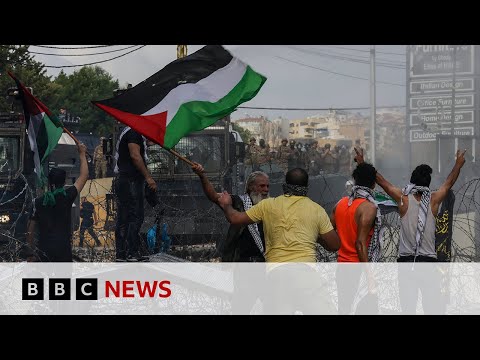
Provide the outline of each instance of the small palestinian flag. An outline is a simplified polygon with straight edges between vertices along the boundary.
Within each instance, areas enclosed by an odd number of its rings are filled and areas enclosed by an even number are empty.
[[[9,75],[16,83],[23,106],[27,128],[30,147],[34,154],[34,160],[35,170],[37,177],[38,185],[43,187],[46,184],[47,180],[43,170],[43,166],[48,156],[55,148],[63,132],[63,126],[60,120],[54,115],[50,111],[47,107],[34,96],[12,73],[8,72]]]

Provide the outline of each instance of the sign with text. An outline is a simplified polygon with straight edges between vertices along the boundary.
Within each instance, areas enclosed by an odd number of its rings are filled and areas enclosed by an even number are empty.
[[[424,124],[435,124],[439,123],[446,124],[450,124],[452,119],[451,113],[449,110],[448,112],[430,113],[414,113],[410,114],[410,125],[412,126]],[[454,124],[465,124],[474,123],[474,110],[462,110],[455,112]]]
[[[410,142],[416,142],[435,141],[437,134],[442,135],[451,135],[451,129],[444,128],[434,132],[428,131],[421,129],[410,129]],[[454,136],[474,136],[474,127],[459,127],[454,129]]]
[[[410,94],[419,94],[442,93],[451,93],[453,86],[453,79],[438,79],[436,80],[415,80],[410,82]],[[467,79],[455,79],[455,92],[474,91],[474,81],[472,77]]]
[[[451,108],[452,104],[452,96],[447,95],[443,96],[419,97],[410,97],[410,110],[419,110],[436,109],[440,110],[444,108]],[[455,108],[469,108],[474,106],[474,94],[459,94],[455,96]]]
[[[474,49],[473,45],[412,45],[410,53],[410,77],[422,77],[439,76],[452,75],[454,71],[454,62],[455,64],[455,75],[473,74],[474,70]],[[454,50],[456,46],[456,53]]]

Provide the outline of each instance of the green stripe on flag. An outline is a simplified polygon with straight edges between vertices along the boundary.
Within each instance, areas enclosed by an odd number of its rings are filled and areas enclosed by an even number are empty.
[[[42,165],[49,154],[53,151],[57,144],[63,132],[63,128],[57,127],[45,113],[43,120],[46,132],[46,137],[48,144],[46,148],[45,152],[41,160]],[[37,140],[38,142],[38,137]]]
[[[192,101],[181,105],[173,118],[167,127],[163,147],[168,149],[176,145],[180,139],[190,132],[199,131],[213,124],[217,121],[233,112],[237,106],[244,102],[251,100],[258,93],[267,78],[256,72],[249,66],[247,66],[245,73],[239,83],[225,96],[215,103],[203,101]]]

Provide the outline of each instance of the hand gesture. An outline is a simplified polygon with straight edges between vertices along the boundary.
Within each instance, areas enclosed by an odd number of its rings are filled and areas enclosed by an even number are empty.
[[[205,171],[202,165],[198,163],[194,162],[192,163],[195,165],[192,165],[192,171],[196,173],[198,176],[202,175]]]
[[[465,163],[465,154],[467,150],[466,149],[464,150],[457,150],[456,157],[456,164],[460,166],[461,168]]]
[[[232,199],[228,192],[224,191],[223,192],[219,198],[218,197],[218,202],[221,207],[224,208],[225,206],[232,205]]]
[[[80,155],[85,154],[86,154],[87,150],[87,148],[84,143],[80,143],[78,144],[77,145],[78,151]]]
[[[354,158],[354,161],[358,164],[364,163],[364,152],[363,148],[358,148],[358,150],[355,146],[354,149],[356,154]]]

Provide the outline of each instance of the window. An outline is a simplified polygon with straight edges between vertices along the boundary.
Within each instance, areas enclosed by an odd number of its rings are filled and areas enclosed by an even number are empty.
[[[15,172],[19,170],[20,161],[19,142],[19,138],[11,136],[12,137],[0,137],[0,172],[2,173]]]

